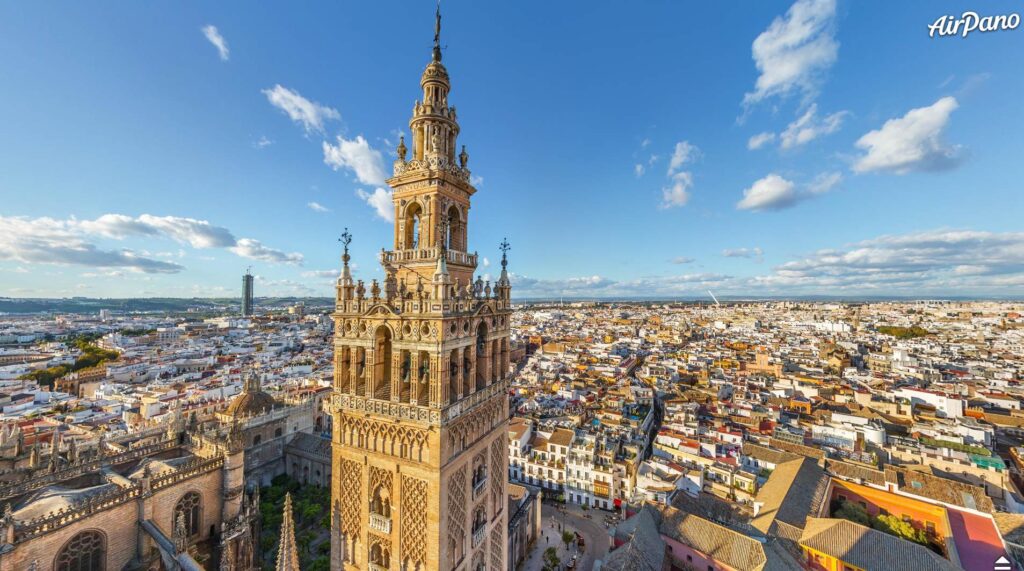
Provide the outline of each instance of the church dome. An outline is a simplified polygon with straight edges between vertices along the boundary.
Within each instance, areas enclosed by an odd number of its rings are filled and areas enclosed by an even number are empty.
[[[243,384],[243,391],[235,397],[223,413],[232,418],[240,418],[262,414],[274,408],[276,402],[273,397],[261,389],[258,378],[248,374]]]
[[[254,393],[244,392],[235,397],[226,409],[225,414],[235,418],[239,418],[261,414],[268,411],[273,408],[276,403],[274,399],[267,393],[261,391]]]

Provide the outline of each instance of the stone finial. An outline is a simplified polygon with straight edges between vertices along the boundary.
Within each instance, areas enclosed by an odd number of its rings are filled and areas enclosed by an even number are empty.
[[[466,150],[465,145],[462,145],[461,151],[459,155],[460,167],[466,169],[468,164],[469,156]]]
[[[298,550],[296,544],[294,529],[292,499],[289,491],[285,496],[283,519],[281,526],[281,534],[275,571],[300,571],[299,564]]]
[[[186,525],[184,512],[178,512],[175,522],[174,533],[174,544],[177,553],[183,553],[187,552],[188,546],[188,530]]]

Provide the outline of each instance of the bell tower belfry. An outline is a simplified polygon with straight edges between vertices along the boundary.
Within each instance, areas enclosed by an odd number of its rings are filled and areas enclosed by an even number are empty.
[[[382,283],[354,281],[349,265],[350,234],[345,230],[342,274],[337,282],[334,351],[334,391],[328,408],[333,416],[332,527],[332,569],[504,571],[507,567],[507,435],[510,346],[510,285],[507,273],[507,242],[502,242],[502,274],[493,285],[476,276],[477,254],[469,252],[467,239],[470,199],[474,194],[465,147],[456,150],[459,130],[455,108],[449,105],[450,79],[441,61],[440,14],[438,10],[432,57],[421,78],[422,100],[415,102],[410,122],[411,148],[401,138],[391,179],[395,216],[393,249],[379,252],[385,277]]]

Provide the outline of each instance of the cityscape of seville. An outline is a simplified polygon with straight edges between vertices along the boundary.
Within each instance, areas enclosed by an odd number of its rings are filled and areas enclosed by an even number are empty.
[[[123,19],[85,5],[0,7],[0,74],[13,80],[0,102],[9,129],[0,146],[0,571],[842,571],[1024,571],[1024,237],[1018,193],[1022,144],[1019,4],[943,7],[823,0],[769,1],[727,6],[720,3],[476,3],[447,1],[288,6],[114,3]]]

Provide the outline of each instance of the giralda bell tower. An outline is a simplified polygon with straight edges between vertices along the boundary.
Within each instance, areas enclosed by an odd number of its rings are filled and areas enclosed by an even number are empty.
[[[334,392],[329,405],[333,418],[332,528],[332,569],[505,571],[507,567],[507,441],[510,310],[510,285],[506,270],[508,242],[502,242],[502,272],[494,285],[474,277],[478,259],[466,243],[472,187],[466,150],[457,146],[459,127],[455,107],[449,105],[450,78],[442,62],[438,11],[432,57],[421,77],[423,100],[415,102],[410,122],[411,148],[400,140],[393,172],[394,247],[379,254],[386,279],[368,285],[351,278],[348,250],[351,235],[344,233],[343,272],[337,283],[334,352],[335,365]]]

